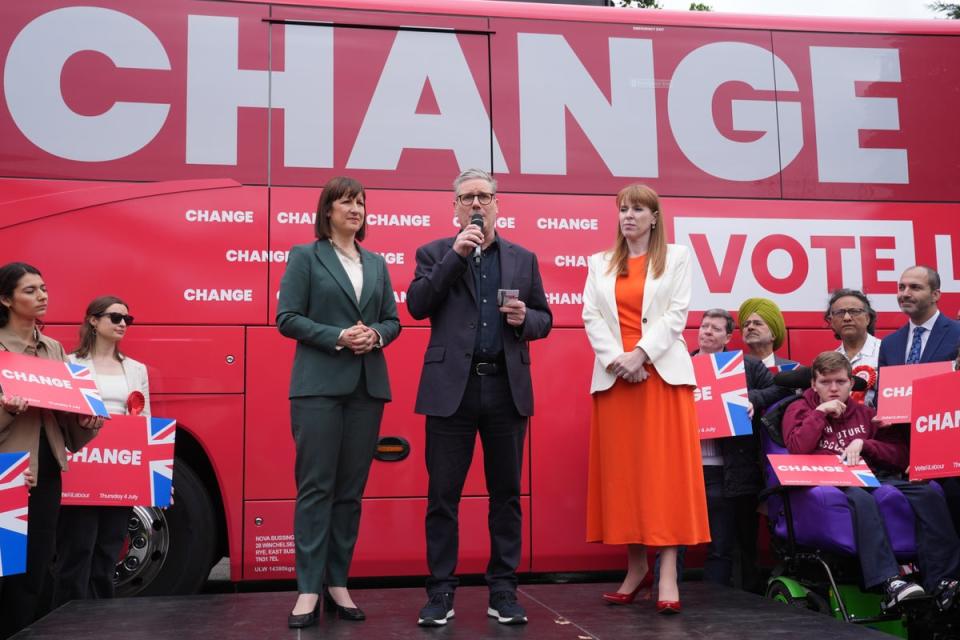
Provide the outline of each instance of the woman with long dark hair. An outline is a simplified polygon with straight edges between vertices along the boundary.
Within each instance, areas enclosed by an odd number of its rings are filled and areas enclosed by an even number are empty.
[[[365,235],[365,191],[358,181],[344,177],[331,179],[323,188],[318,205],[315,228],[316,242],[293,246],[281,284],[277,315],[277,328],[285,336],[297,341],[290,386],[291,421],[296,450],[295,475],[298,489],[294,525],[298,598],[287,622],[292,629],[312,625],[320,608],[320,594],[323,590],[327,607],[342,619],[358,621],[366,617],[346,590],[348,572],[359,528],[361,500],[376,446],[385,403],[392,398],[383,349],[401,333],[392,286],[384,258],[359,246]]]
[[[61,471],[67,469],[66,450],[77,451],[95,436],[104,421],[98,417],[84,417],[74,414],[28,406],[22,398],[3,394],[0,398],[0,452],[25,451],[30,452],[30,489],[26,573],[0,578],[0,638],[6,638],[33,622],[42,614],[40,598],[55,553],[57,522],[60,510]],[[41,334],[41,320],[46,313],[49,299],[46,285],[38,269],[26,263],[14,262],[0,267],[0,350],[52,360],[67,361],[62,344]]]
[[[74,599],[113,597],[115,565],[123,544],[131,511],[129,507],[93,506],[71,506],[62,508],[57,546],[58,568],[54,597],[54,607]],[[115,296],[100,296],[88,305],[79,333],[80,341],[78,347],[68,358],[73,362],[91,367],[98,390],[109,413],[115,415],[135,414],[150,415],[148,376],[146,366],[120,352],[120,344],[134,320],[125,301]]]
[[[629,570],[618,591],[602,595],[611,604],[630,604],[642,587],[652,583],[645,547],[659,547],[661,556],[657,612],[680,613],[676,563],[678,545],[695,545],[710,540],[697,420],[693,396],[695,381],[692,362],[682,335],[690,300],[690,251],[684,246],[667,244],[661,208],[657,194],[645,185],[633,184],[617,193],[618,224],[614,248],[591,256],[583,300],[584,326],[596,357],[591,385],[593,408],[591,423],[587,504],[587,541],[627,545]]]

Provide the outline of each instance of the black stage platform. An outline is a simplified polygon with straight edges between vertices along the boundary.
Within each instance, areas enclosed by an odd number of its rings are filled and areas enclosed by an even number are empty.
[[[875,638],[888,640],[893,637],[859,626],[837,622],[827,616],[779,604],[748,593],[690,581],[681,585],[684,612],[677,616],[658,616],[651,600],[638,601],[629,606],[610,606],[599,600],[601,592],[617,588],[612,584],[522,585],[518,593],[520,602],[528,609],[529,625],[507,627],[486,616],[487,592],[484,587],[460,587],[455,600],[456,617],[445,627],[424,629],[416,626],[417,613],[427,598],[421,588],[353,590],[355,599],[368,615],[367,622],[353,623],[324,616],[318,625],[301,631],[286,629],[286,616],[296,597],[292,592],[254,593],[181,597],[160,597],[70,602],[19,634],[15,640],[87,640],[129,640],[133,639],[170,640],[214,639],[221,640],[322,638],[349,639],[441,639],[524,638],[540,640],[596,640],[648,638],[667,640],[694,638],[725,639],[828,638],[832,640]]]

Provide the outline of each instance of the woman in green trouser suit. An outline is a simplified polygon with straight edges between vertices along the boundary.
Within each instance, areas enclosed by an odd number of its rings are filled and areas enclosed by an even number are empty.
[[[326,583],[327,606],[334,608],[342,619],[361,620],[365,617],[345,589],[348,571],[359,527],[361,499],[378,438],[384,403],[391,399],[385,358],[382,349],[399,335],[400,328],[392,286],[383,257],[359,247],[365,235],[365,191],[354,179],[340,177],[330,180],[323,188],[317,211],[315,243],[293,246],[281,284],[276,321],[280,333],[297,341],[290,388],[291,420],[296,449],[295,472],[298,490],[294,527],[299,598],[287,621],[292,628],[312,625],[320,608],[319,596]]]

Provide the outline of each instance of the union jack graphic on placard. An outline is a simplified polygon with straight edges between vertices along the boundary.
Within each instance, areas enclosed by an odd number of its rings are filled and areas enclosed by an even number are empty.
[[[138,415],[115,415],[101,430],[97,437],[80,450],[68,453],[69,470],[63,474],[62,504],[72,506],[84,505],[119,506],[143,506],[170,507],[176,433],[176,420]]]
[[[163,507],[170,505],[173,480],[173,459],[150,460],[150,479],[151,495],[154,506]],[[175,445],[176,420],[161,418],[150,418],[148,425],[148,445]]]
[[[701,439],[746,435],[752,433],[752,426],[748,411],[749,403],[747,393],[743,352],[738,350],[698,355],[693,360],[698,387],[697,398],[697,408]]]
[[[109,417],[109,413],[104,404],[98,390],[90,367],[70,362],[66,363],[70,374],[86,403],[93,415],[105,417]]]
[[[150,418],[148,425],[148,445],[175,444],[176,424],[176,420],[164,418]]]
[[[26,572],[27,533],[28,529],[28,490],[25,484],[24,473],[29,468],[29,452],[0,453],[0,577]]]
[[[851,473],[861,482],[863,487],[880,487],[880,482],[871,471],[867,471],[851,470]]]
[[[169,460],[162,460],[150,461],[150,483],[153,506],[160,507],[170,507],[173,482],[173,459]]]

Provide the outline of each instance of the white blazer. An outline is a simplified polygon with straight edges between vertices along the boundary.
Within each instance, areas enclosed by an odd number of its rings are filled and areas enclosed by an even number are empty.
[[[654,278],[650,269],[646,277],[642,305],[643,336],[636,345],[646,352],[652,364],[662,379],[671,385],[696,385],[693,366],[682,332],[685,327],[691,294],[690,252],[687,246],[668,244],[665,269],[661,278]],[[596,355],[590,391],[594,393],[612,387],[618,377],[606,370],[616,357],[624,353],[615,294],[616,272],[607,272],[613,252],[608,251],[591,255],[588,260],[588,274],[584,290],[582,316],[588,338]]]
[[[141,415],[147,416],[151,416],[149,385],[147,369],[145,365],[127,356],[122,356],[121,364],[129,391],[139,390],[143,395],[145,402]],[[90,367],[96,380],[96,371],[91,358],[80,358],[72,353],[67,356],[71,362]]]

